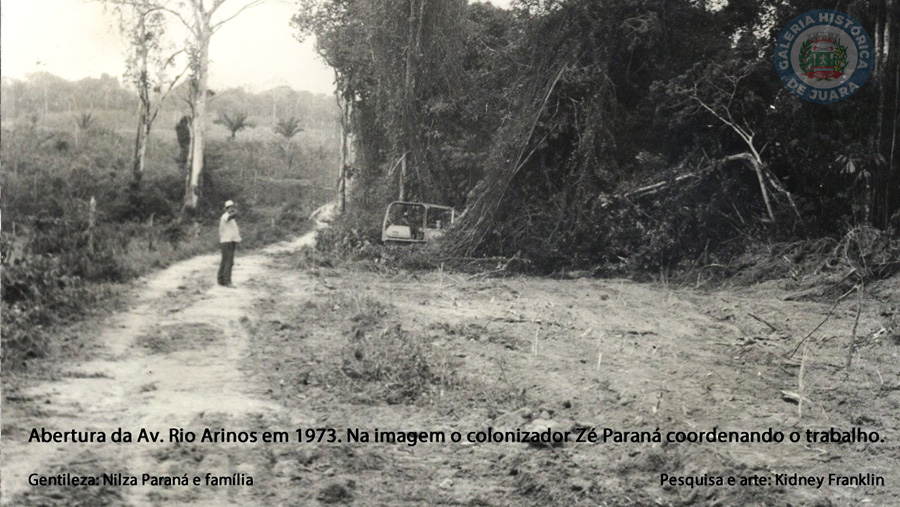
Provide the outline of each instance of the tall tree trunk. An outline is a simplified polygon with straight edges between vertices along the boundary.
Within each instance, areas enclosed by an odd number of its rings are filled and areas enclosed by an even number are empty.
[[[350,102],[348,98],[349,94],[346,89],[342,90],[338,89],[336,92],[338,103],[341,109],[340,130],[340,139],[339,180],[338,184],[340,204],[342,213],[346,212],[346,205],[347,167],[349,154],[348,151],[348,143],[350,124]],[[336,82],[341,83],[336,70]]]
[[[403,153],[401,160],[401,168],[399,180],[399,200],[403,202],[406,198],[405,187],[406,179],[407,163],[406,159],[407,157],[407,153]]]
[[[150,134],[150,105],[148,93],[145,87],[144,89],[139,90],[139,108],[138,123],[135,141],[132,170],[133,174],[133,183],[135,187],[139,187],[141,183],[145,165],[145,160],[148,138]]]
[[[137,63],[137,88],[139,101],[138,105],[139,109],[137,129],[133,157],[133,184],[136,189],[141,185],[144,168],[144,159],[146,151],[147,137],[150,131],[151,114],[150,87],[148,68],[149,47],[147,41],[147,29],[145,23],[147,12],[141,12],[138,17],[137,35],[140,40],[135,47]]]
[[[189,146],[185,160],[184,170],[185,186],[185,208],[192,208],[191,204],[193,195],[192,184],[192,174],[194,143],[194,125],[193,114],[188,127],[190,135],[189,142]]]
[[[185,196],[190,190],[190,158],[192,142],[191,124],[191,120],[189,116],[185,115],[176,123],[175,129],[179,147],[179,152],[178,163],[184,179],[185,189]]]
[[[407,158],[414,143],[413,137],[415,129],[413,112],[415,96],[415,69],[419,51],[418,42],[421,36],[422,15],[425,0],[419,0],[418,17],[416,0],[409,0],[409,11],[405,68],[403,118],[403,126],[401,150],[404,154],[401,163],[399,200],[406,200],[407,168],[409,162]],[[415,157],[410,163],[415,164]]]
[[[292,169],[293,155],[293,145],[292,138],[287,140],[287,144],[287,148],[286,146],[288,157],[288,171],[289,173]]]
[[[890,130],[891,138],[890,146],[885,148],[887,162],[886,167],[887,183],[884,187],[884,194],[885,208],[884,212],[885,220],[887,226],[893,213],[900,213],[900,199],[897,193],[897,189],[900,185],[900,168],[897,160],[898,150],[898,140],[900,125],[900,60],[895,54],[894,60],[894,90],[892,115],[893,119]]]
[[[211,31],[209,14],[201,9],[197,16],[198,51],[195,72],[196,94],[194,98],[195,102],[191,127],[192,136],[190,180],[184,206],[192,209],[198,206],[201,176],[203,170],[204,136],[204,127],[206,115],[206,108],[208,81],[209,47]]]
[[[145,161],[148,142],[148,138],[150,133],[150,127],[149,123],[142,123],[138,128],[135,143],[135,149],[133,165],[133,185],[138,188],[141,184],[145,166]],[[142,116],[141,121],[145,121]]]
[[[896,191],[900,183],[900,174],[896,165],[897,124],[900,113],[900,57],[897,53],[896,42],[900,33],[900,0],[884,0],[879,7],[875,39],[876,58],[872,80],[878,84],[878,105],[876,116],[874,142],[874,151],[882,157],[874,171],[873,198],[874,224],[883,228],[888,227],[893,213],[900,209],[900,201]]]
[[[889,25],[890,21],[886,19],[886,1],[877,3],[877,8],[874,45],[875,57],[873,73],[871,79],[876,82],[882,82],[878,88],[879,106],[876,111],[875,134],[872,138],[874,153],[878,154],[882,153],[886,96],[885,76],[884,76],[886,60],[885,45],[885,36],[889,37]],[[875,222],[885,225],[887,216],[882,213],[882,200],[887,201],[889,192],[884,183],[884,172],[876,165],[873,173],[875,182],[874,191],[871,196],[867,190],[865,197],[867,204],[871,203],[871,207],[875,210]],[[886,187],[880,196],[879,191],[882,186]]]
[[[884,104],[886,111],[891,111],[890,118],[890,126],[884,129],[889,132],[889,142],[882,148],[882,152],[887,162],[885,170],[886,174],[886,183],[884,187],[884,222],[887,227],[892,213],[900,211],[900,195],[896,192],[900,184],[900,168],[897,160],[898,126],[900,119],[900,56],[897,42],[900,38],[900,0],[886,0],[886,10],[883,46],[886,54],[885,78],[886,82],[892,82],[892,86],[887,89],[888,100]]]
[[[90,253],[94,253],[94,229],[96,222],[96,213],[97,203],[95,197],[92,195],[89,202],[88,227],[88,248]]]

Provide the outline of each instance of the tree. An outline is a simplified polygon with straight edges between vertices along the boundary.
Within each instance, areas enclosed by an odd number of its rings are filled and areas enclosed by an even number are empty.
[[[768,167],[762,156],[763,151],[768,143],[760,141],[754,123],[764,123],[766,105],[754,91],[758,87],[748,86],[745,81],[758,70],[737,57],[725,64],[715,62],[698,64],[688,73],[673,81],[674,86],[668,90],[676,109],[681,108],[680,113],[689,116],[700,113],[711,115],[718,122],[739,137],[745,148],[741,153],[726,155],[718,161],[721,163],[738,160],[744,161],[756,175],[768,218],[773,223],[776,219],[767,184],[786,197],[796,215],[800,216],[791,194]],[[738,68],[733,68],[736,60]]]
[[[739,94],[741,81],[748,77],[750,69],[735,73],[730,73],[717,64],[712,64],[704,75],[695,78],[694,82],[674,92],[687,98],[691,105],[710,114],[717,120],[734,132],[746,144],[747,151],[726,157],[723,161],[738,160],[745,160],[757,176],[760,190],[769,219],[774,222],[775,218],[765,180],[765,164],[762,159],[755,132],[746,118],[736,119],[734,110],[738,108],[738,100],[744,93]],[[692,107],[687,106],[689,115]]]
[[[872,79],[878,88],[878,99],[876,113],[875,135],[872,136],[875,168],[874,188],[876,193],[872,197],[874,212],[874,219],[878,226],[885,228],[889,226],[891,214],[900,210],[900,192],[896,192],[900,184],[900,169],[898,140],[900,127],[900,53],[900,0],[876,0],[874,11],[876,19],[874,36],[876,60]]]
[[[172,49],[164,40],[166,28],[165,7],[155,0],[103,0],[110,4],[118,15],[120,31],[128,42],[129,50],[126,62],[126,75],[135,86],[138,98],[138,115],[132,164],[133,182],[136,187],[140,185],[145,167],[146,151],[153,125],[166,98],[180,81],[185,72],[181,72],[172,79],[167,79],[167,70],[174,65],[176,57],[185,51]]]
[[[444,157],[446,153],[438,141],[458,136],[459,132],[450,133],[458,124],[462,106],[469,89],[462,68],[466,24],[467,2],[460,0],[375,0],[364,2],[341,0],[303,0],[292,22],[298,30],[298,39],[315,34],[319,54],[337,71],[336,90],[341,108],[353,116],[343,122],[355,134],[362,190],[368,189],[375,178],[390,178],[392,184],[398,183],[402,197],[441,201],[445,199]]]
[[[341,213],[346,212],[347,191],[349,180],[349,174],[355,162],[353,147],[353,135],[351,131],[352,102],[343,98],[343,94],[336,89],[335,92],[335,97],[341,112],[340,117],[340,130],[339,170],[338,191]],[[336,82],[339,78],[339,74],[335,70]]]
[[[368,130],[367,137],[375,138],[379,137],[377,133],[364,118],[371,118],[368,98],[373,95],[366,83],[371,82],[373,59],[367,55],[366,30],[359,10],[349,3],[336,0],[300,0],[297,14],[292,19],[292,24],[297,30],[296,38],[301,42],[309,35],[315,35],[317,50],[325,62],[335,70],[335,97],[341,112],[340,121],[340,151],[338,189],[341,211],[345,211],[347,192],[347,166],[354,163],[355,143],[360,138],[353,135],[354,130]],[[380,150],[373,150],[372,165],[376,165],[380,159]],[[360,142],[364,147],[368,144]]]
[[[226,127],[230,131],[231,135],[230,139],[234,140],[236,136],[236,133],[243,129],[255,126],[254,124],[248,121],[249,117],[247,113],[242,112],[236,113],[233,117],[225,113],[221,114],[219,118],[214,123],[222,125]]]
[[[79,148],[79,134],[82,130],[86,132],[93,128],[96,122],[91,112],[83,112],[78,115],[73,117],[75,124],[75,142],[76,148]]]
[[[209,60],[209,45],[212,37],[223,25],[249,8],[262,4],[265,0],[247,0],[235,13],[214,21],[214,17],[227,0],[211,0],[211,4],[204,0],[189,0],[180,11],[166,9],[174,15],[189,29],[189,40],[187,45],[190,49],[191,87],[190,99],[192,113],[191,124],[191,149],[190,160],[191,168],[186,188],[185,207],[191,209],[196,207],[199,199],[200,179],[203,169],[204,135],[206,116],[206,106],[208,94]]]
[[[279,120],[277,124],[274,128],[274,132],[284,137],[285,141],[283,148],[286,154],[288,165],[288,171],[292,170],[293,152],[293,137],[304,130],[300,125],[298,119],[292,116],[291,118]]]
[[[303,127],[300,127],[299,121],[295,116],[288,119],[281,119],[274,128],[274,132],[288,139],[292,139],[297,134],[303,131]]]
[[[142,41],[150,41],[149,49],[153,49],[160,28],[166,24],[163,16],[175,18],[187,30],[184,48],[188,58],[188,68],[190,72],[188,102],[191,113],[190,120],[191,143],[188,162],[190,169],[186,176],[185,208],[192,209],[199,203],[200,181],[203,168],[204,138],[207,100],[210,94],[208,89],[209,59],[209,47],[212,36],[226,23],[239,15],[247,9],[262,4],[267,0],[241,0],[240,7],[230,13],[222,15],[222,7],[227,0],[104,0],[119,8],[136,8],[136,31],[131,32],[138,38],[132,42],[132,48],[138,48],[135,53],[137,71],[135,75],[139,82],[148,77],[142,66],[144,55]],[[141,115],[145,112],[142,104]],[[238,4],[230,1],[229,5]]]

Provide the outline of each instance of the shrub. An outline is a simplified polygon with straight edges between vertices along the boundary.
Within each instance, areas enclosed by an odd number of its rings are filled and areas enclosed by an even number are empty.
[[[12,364],[18,364],[27,359],[46,356],[52,344],[46,332],[48,327],[76,315],[80,315],[85,307],[96,299],[98,293],[88,290],[79,277],[71,275],[58,258],[46,255],[24,257],[11,264],[5,263],[1,272],[2,280],[2,333],[3,367]]]
[[[151,218],[161,221],[169,220],[175,217],[177,209],[175,203],[180,202],[176,199],[174,200],[167,193],[169,181],[163,180],[145,180],[139,188],[135,188],[130,184],[117,189],[111,202],[108,207],[109,211],[106,218],[113,222],[144,222]]]
[[[349,378],[358,382],[366,383],[363,399],[372,403],[376,403],[382,400],[390,404],[410,403],[416,401],[448,383],[452,378],[442,373],[430,344],[419,337],[412,336],[402,329],[401,325],[397,324],[371,333],[358,333],[351,337],[343,353],[342,372]]]

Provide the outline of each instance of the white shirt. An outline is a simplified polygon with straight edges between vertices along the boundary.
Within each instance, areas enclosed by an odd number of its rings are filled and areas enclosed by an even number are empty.
[[[241,238],[238,226],[235,219],[229,220],[229,216],[228,212],[224,212],[220,218],[219,231],[220,243],[233,242],[241,242]]]

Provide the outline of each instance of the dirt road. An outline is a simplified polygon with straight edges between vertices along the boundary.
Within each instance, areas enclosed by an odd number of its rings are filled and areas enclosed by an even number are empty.
[[[92,357],[63,365],[60,376],[19,388],[3,406],[2,505],[316,505],[321,504],[402,505],[900,505],[900,343],[882,328],[895,311],[889,296],[877,294],[865,304],[857,326],[859,349],[847,374],[846,351],[856,318],[854,302],[849,300],[789,360],[784,357],[827,315],[830,304],[786,301],[787,291],[769,286],[708,293],[614,280],[495,279],[469,275],[328,267],[305,259],[299,251],[312,241],[312,235],[237,258],[234,290],[212,285],[217,258],[207,255],[177,264],[134,286],[130,309],[105,321]],[[855,428],[880,435],[877,443],[666,443],[668,432],[727,431],[848,431]],[[425,431],[440,435],[522,430],[539,432],[569,430],[572,440],[559,446],[518,443],[403,443],[349,442],[348,428],[375,438],[375,431]],[[159,443],[27,443],[33,427],[51,431],[160,431]],[[138,486],[30,486],[30,474],[98,476],[117,473],[137,476]],[[292,443],[198,442],[205,429],[241,432],[288,431]],[[645,432],[651,441],[640,442],[574,442],[587,430]],[[885,484],[851,486],[828,484],[829,475],[884,477]],[[142,475],[201,478],[198,486],[140,484]],[[826,478],[822,486],[776,484],[794,475]],[[254,484],[208,486],[206,475],[252,480]],[[169,428],[196,432],[197,442],[174,442]],[[663,483],[661,474],[706,483],[692,487]],[[728,478],[762,481],[756,486],[717,485]],[[658,428],[663,442],[651,440]]]

